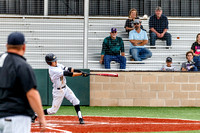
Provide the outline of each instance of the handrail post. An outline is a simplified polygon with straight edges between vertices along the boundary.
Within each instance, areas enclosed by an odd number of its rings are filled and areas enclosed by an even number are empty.
[[[84,39],[83,37],[84,43],[84,47],[83,54],[84,52],[83,61],[83,68],[86,69],[88,68],[88,35],[89,23],[88,25],[89,19],[89,0],[84,0]]]
[[[48,0],[44,0],[44,16],[48,16]]]

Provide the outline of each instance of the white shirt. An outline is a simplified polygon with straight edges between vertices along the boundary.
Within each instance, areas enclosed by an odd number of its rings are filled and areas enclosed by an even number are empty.
[[[168,65],[163,65],[161,69],[163,71],[176,71],[174,66],[171,65],[171,67],[166,66]]]
[[[65,68],[62,64],[57,63],[57,67],[49,66],[49,75],[52,82],[53,83],[53,87],[54,89],[61,88],[64,86],[66,86],[66,79],[64,75],[63,76],[64,71],[68,69],[69,68]]]

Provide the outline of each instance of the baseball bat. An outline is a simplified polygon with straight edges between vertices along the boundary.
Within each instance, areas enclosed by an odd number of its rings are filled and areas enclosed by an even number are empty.
[[[103,76],[110,77],[118,77],[118,74],[116,73],[105,73],[95,74],[94,75],[93,73],[88,75],[92,75]]]

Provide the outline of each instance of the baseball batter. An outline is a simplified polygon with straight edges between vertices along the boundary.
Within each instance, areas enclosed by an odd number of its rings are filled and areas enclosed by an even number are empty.
[[[80,109],[80,102],[73,92],[66,84],[66,80],[65,76],[72,76],[70,77],[80,76],[87,77],[88,75],[88,74],[76,69],[74,69],[70,67],[66,67],[61,64],[57,63],[57,58],[54,54],[50,53],[51,54],[47,54],[45,58],[46,62],[49,66],[49,75],[51,80],[53,84],[53,89],[52,94],[53,96],[52,107],[44,110],[45,115],[54,114],[57,112],[60,107],[64,97],[72,103],[75,109],[79,119],[80,124],[84,124],[84,119],[83,121],[82,115]],[[34,119],[36,119],[35,117]]]

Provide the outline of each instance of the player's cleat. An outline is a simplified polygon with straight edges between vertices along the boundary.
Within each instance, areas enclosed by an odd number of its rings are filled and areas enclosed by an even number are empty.
[[[80,124],[85,124],[84,120],[82,119],[84,118],[80,118],[79,120]]]
[[[33,115],[31,119],[33,120],[31,120],[33,124],[34,122],[35,124],[35,120],[37,119],[37,116],[35,114],[34,117]]]

